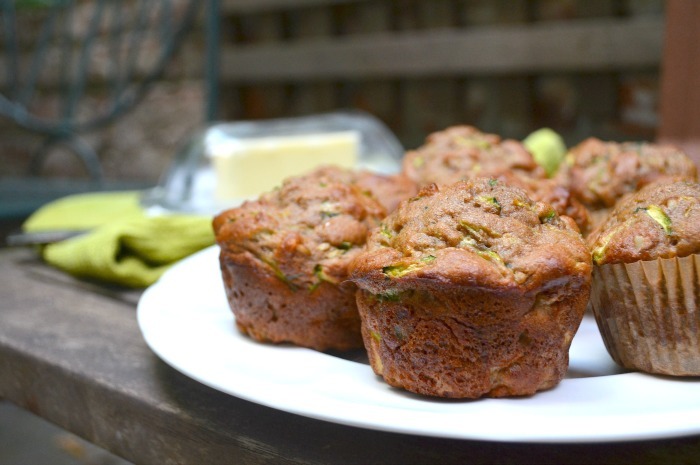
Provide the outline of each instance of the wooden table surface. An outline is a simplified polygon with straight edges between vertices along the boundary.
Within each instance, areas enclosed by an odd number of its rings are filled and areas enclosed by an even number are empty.
[[[653,441],[597,444],[525,444],[442,439],[373,431],[314,420],[254,404],[213,390],[175,371],[154,355],[143,341],[136,320],[136,303],[140,295],[77,281],[43,265],[32,250],[0,249],[0,396],[136,464],[413,464],[465,464],[664,463],[700,463],[700,436]]]

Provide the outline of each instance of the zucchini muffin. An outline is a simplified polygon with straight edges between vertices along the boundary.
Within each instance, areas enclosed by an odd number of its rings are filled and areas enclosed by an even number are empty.
[[[669,375],[700,375],[700,277],[700,185],[688,182],[650,184],[618,203],[604,223],[587,238],[594,262],[593,285],[591,305],[609,353],[618,364],[630,369]]]
[[[641,188],[654,182],[695,181],[697,174],[696,167],[690,158],[675,146],[640,142],[605,142],[595,138],[589,138],[571,149],[555,178],[560,184],[568,187],[574,197],[592,212],[596,224],[601,222],[613,206],[625,195],[636,192]]]
[[[275,343],[288,342],[319,350],[362,348],[359,317],[356,306],[354,285],[341,285],[347,279],[347,265],[362,249],[368,233],[385,216],[385,210],[370,192],[354,184],[348,184],[323,168],[302,176],[286,179],[280,188],[218,215],[213,222],[216,240],[220,247],[220,264],[228,300],[238,328],[256,340]]]
[[[591,266],[589,253],[572,219],[558,215],[550,205],[530,200],[525,191],[491,179],[480,178],[440,187],[428,185],[416,197],[404,202],[371,233],[365,250],[350,263],[350,278],[358,287],[357,301],[362,321],[362,333],[372,369],[390,385],[425,395],[456,398],[495,397],[529,395],[557,384],[567,372],[569,346],[583,316],[589,296]]]
[[[534,158],[521,142],[510,139],[503,140],[498,135],[485,133],[472,126],[460,125],[430,134],[423,146],[406,153],[403,162],[403,173],[421,187],[431,183],[441,185],[451,184],[457,181],[477,177],[495,177],[505,173],[516,172],[533,178],[542,179],[546,178],[546,170],[537,164]]]
[[[510,139],[502,140],[498,135],[485,133],[471,126],[464,125],[451,127],[428,136],[426,144],[416,150],[407,153],[403,163],[403,174],[420,186],[432,183],[439,185],[448,185],[460,180],[472,179],[478,177],[490,177],[526,190],[532,199],[552,204],[559,214],[572,217],[581,231],[587,231],[590,224],[588,210],[569,193],[568,189],[552,179],[548,178],[545,170],[537,163],[532,155],[521,142]]]

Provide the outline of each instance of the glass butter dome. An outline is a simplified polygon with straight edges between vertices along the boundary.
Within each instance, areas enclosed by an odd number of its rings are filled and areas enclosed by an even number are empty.
[[[198,132],[177,155],[157,186],[143,195],[143,203],[148,209],[212,214],[239,204],[274,188],[286,177],[305,173],[320,165],[331,164],[349,168],[365,169],[389,175],[399,171],[404,149],[393,133],[377,118],[359,111],[346,111],[301,117],[255,121],[227,122],[213,124]]]

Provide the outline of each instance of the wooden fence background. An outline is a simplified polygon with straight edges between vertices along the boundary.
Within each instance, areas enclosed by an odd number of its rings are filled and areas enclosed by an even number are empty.
[[[613,140],[654,139],[658,128],[659,75],[663,48],[665,4],[663,0],[222,0],[219,119],[232,120],[283,117],[350,108],[366,109],[387,123],[409,149],[421,143],[427,134],[453,124],[467,123],[504,136],[519,138],[544,125],[559,131],[571,145],[590,135]],[[181,141],[203,123],[206,86],[204,71],[204,15],[162,79],[140,106],[110,127],[89,135],[89,142],[98,149],[107,176],[155,180],[167,165]],[[2,121],[0,131],[0,174],[21,174],[26,153],[35,145],[31,136]],[[58,154],[47,162],[45,175],[81,176],[81,168],[64,155]],[[99,94],[96,90],[94,105],[99,105]]]
[[[521,137],[540,126],[550,126],[563,133],[571,144],[590,134],[609,139],[653,138],[658,121],[657,112],[659,74],[663,37],[663,1],[571,0],[454,0],[256,1],[224,0],[226,43],[222,57],[223,109],[226,118],[260,118],[294,115],[346,107],[362,108],[384,119],[409,148],[421,143],[427,133],[455,123],[467,123],[511,137]]]

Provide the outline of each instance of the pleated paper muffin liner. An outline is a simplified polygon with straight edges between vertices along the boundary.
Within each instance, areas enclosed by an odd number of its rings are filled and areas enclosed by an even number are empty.
[[[652,373],[679,376],[700,376],[700,254],[679,258],[661,259],[623,264],[610,264],[594,267],[591,297],[590,303],[607,350],[615,362],[629,369]]]

